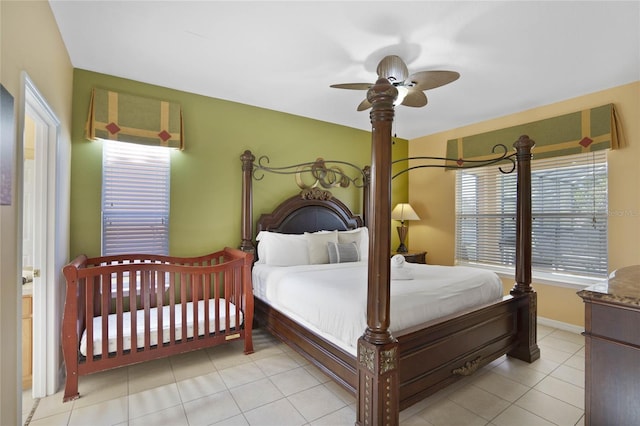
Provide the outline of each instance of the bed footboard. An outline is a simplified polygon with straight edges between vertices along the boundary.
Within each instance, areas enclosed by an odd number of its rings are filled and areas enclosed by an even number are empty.
[[[244,339],[244,353],[253,353],[252,328],[254,306],[251,277],[252,254],[230,248],[204,256],[187,258],[152,255],[126,255],[92,258],[81,255],[64,267],[64,273],[67,283],[67,292],[63,317],[62,334],[63,355],[66,367],[65,402],[79,398],[78,378],[83,375],[217,345],[237,339]]]
[[[396,336],[399,344],[399,408],[403,410],[430,395],[464,377],[471,374],[504,354],[510,354],[522,343],[519,338],[523,315],[523,303],[527,296],[515,296],[508,295],[499,302],[416,326],[412,329],[398,331]],[[263,301],[256,299],[256,315],[258,323],[299,353],[353,395],[357,394],[357,362],[355,357],[310,331]]]

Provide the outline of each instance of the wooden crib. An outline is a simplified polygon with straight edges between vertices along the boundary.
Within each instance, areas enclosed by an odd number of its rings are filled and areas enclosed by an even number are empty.
[[[244,353],[253,353],[252,335],[253,299],[251,276],[252,254],[226,247],[224,250],[203,256],[187,258],[134,254],[91,258],[81,255],[63,268],[67,286],[62,328],[62,347],[66,370],[64,402],[79,398],[78,385],[79,376],[213,346],[237,339],[244,339]]]

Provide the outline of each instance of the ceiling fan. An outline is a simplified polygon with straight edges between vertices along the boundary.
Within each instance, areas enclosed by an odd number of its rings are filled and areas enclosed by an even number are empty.
[[[458,79],[460,74],[453,71],[420,71],[410,75],[407,67],[403,60],[398,56],[394,55],[390,55],[383,58],[377,66],[377,72],[379,77],[387,78],[391,84],[395,86],[398,90],[398,97],[394,105],[399,104],[412,107],[422,107],[426,105],[428,101],[426,96],[423,91],[439,87],[450,83]],[[347,83],[343,84],[334,84],[329,87],[336,88],[358,90],[367,90],[372,87],[375,83]],[[366,98],[357,107],[357,111],[363,111],[373,106]]]

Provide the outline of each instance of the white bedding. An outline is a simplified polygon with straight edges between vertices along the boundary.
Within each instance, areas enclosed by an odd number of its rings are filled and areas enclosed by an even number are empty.
[[[354,262],[337,264],[305,265],[281,267],[255,264],[253,270],[254,296],[261,299],[355,356],[357,340],[366,328],[367,262]],[[484,270],[459,266],[453,267],[404,263],[404,268],[412,274],[413,280],[391,280],[390,332],[398,331],[434,319],[487,303],[491,303],[501,299],[503,294],[502,283],[495,273]]]
[[[108,352],[115,352],[117,348],[117,317],[114,313],[108,316]],[[93,317],[93,326],[94,355],[100,355],[102,351],[102,317]],[[150,311],[150,346],[158,344],[158,309],[153,307]],[[123,342],[124,350],[131,349],[131,314],[126,311],[123,315]],[[137,340],[138,348],[144,347],[144,334],[145,330],[144,317],[144,310],[136,311]],[[163,330],[163,342],[170,342],[170,306],[163,306],[162,310]],[[175,310],[175,340],[182,339],[182,305],[176,303]],[[230,328],[236,328],[236,317],[239,316],[239,324],[243,323],[243,313],[233,304],[229,302],[230,318]],[[205,302],[201,299],[198,303],[198,335],[204,335]],[[193,302],[187,302],[187,338],[193,337],[194,332],[193,321]],[[226,314],[225,299],[219,299],[219,309],[220,319],[219,323],[220,331],[225,330],[226,320]],[[215,331],[215,300],[209,300],[209,331]],[[87,339],[86,329],[81,336],[80,351],[82,355],[86,357]]]

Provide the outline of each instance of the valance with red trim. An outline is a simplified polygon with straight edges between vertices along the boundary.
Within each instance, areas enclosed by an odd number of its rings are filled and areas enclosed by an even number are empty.
[[[176,103],[126,94],[97,88],[93,88],[88,119],[86,126],[86,137],[90,140],[101,139],[127,142],[184,149],[184,143],[181,105]]]
[[[450,140],[447,143],[447,152],[446,157],[450,159],[457,159],[457,162],[450,161],[447,165],[453,168],[462,166],[466,160],[487,160],[496,156],[491,150],[497,144],[504,144],[510,151],[512,142],[516,140],[522,135],[527,135],[537,143],[533,151],[534,159],[544,158],[588,152],[605,149],[620,149],[625,143],[613,103],[602,106],[528,123],[484,133]]]

